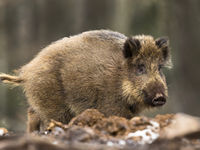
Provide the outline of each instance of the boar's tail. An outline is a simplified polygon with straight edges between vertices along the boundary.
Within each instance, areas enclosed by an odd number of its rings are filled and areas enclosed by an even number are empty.
[[[20,77],[16,76],[8,75],[9,74],[0,73],[0,78],[1,82],[14,85],[15,86],[19,86],[23,81]]]

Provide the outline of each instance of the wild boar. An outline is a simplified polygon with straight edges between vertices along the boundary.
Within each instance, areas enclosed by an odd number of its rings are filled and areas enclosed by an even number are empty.
[[[165,103],[168,96],[168,90],[165,77],[162,72],[162,67],[171,67],[171,60],[168,40],[164,38],[155,39],[151,36],[143,35],[128,37],[120,33],[107,30],[96,30],[82,33],[68,38],[66,37],[51,44],[42,50],[34,59],[24,66],[21,67],[15,75],[0,74],[0,79],[5,83],[9,83],[22,86],[29,103],[30,107],[28,111],[28,131],[40,130],[46,127],[51,119],[65,123],[67,123],[75,116],[87,109],[92,108],[96,109],[103,113],[107,116],[114,115],[130,118],[146,108],[161,106]]]

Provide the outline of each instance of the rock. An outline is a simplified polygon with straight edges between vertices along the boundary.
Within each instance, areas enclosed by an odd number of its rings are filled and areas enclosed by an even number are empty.
[[[194,117],[186,114],[180,113],[175,115],[170,125],[165,127],[161,133],[160,137],[166,139],[171,139],[179,137],[181,137],[185,136],[189,134],[198,133],[200,132],[200,118]],[[199,136],[200,138],[200,133]]]
[[[8,130],[5,128],[0,128],[0,136],[4,136],[4,135],[8,134]]]

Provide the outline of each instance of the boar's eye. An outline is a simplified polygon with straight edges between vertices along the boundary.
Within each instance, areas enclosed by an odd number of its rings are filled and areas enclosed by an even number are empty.
[[[146,68],[144,64],[139,64],[137,67],[137,75],[141,75],[146,73]]]
[[[163,65],[158,65],[158,69],[160,72],[163,67]]]

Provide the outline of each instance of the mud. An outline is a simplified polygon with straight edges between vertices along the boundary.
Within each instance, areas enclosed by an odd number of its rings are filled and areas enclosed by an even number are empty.
[[[133,149],[133,148],[145,150],[148,149],[168,149],[172,150],[179,149],[183,150],[188,149],[200,149],[200,119],[196,117],[191,116],[184,114],[174,114],[158,115],[153,118],[149,118],[142,116],[133,118],[129,120],[121,117],[114,116],[106,117],[95,109],[90,109],[85,111],[77,117],[73,118],[69,124],[63,124],[59,122],[52,120],[47,129],[44,133],[34,133],[30,135],[25,134],[23,135],[9,135],[9,132],[5,129],[0,128],[6,133],[0,136],[0,149],[25,149],[29,150],[31,148],[35,150],[40,149],[51,149],[55,150],[60,149],[74,149],[78,150],[87,149],[109,149],[113,150],[124,149]]]

